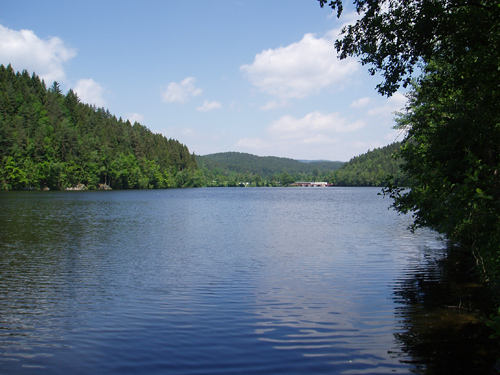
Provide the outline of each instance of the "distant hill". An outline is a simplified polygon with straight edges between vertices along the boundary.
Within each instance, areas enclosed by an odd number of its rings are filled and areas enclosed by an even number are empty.
[[[308,175],[316,174],[316,175],[328,173],[339,169],[345,163],[338,161],[310,161],[304,162],[288,158],[270,156],[262,157],[246,153],[234,152],[224,152],[200,156],[196,156],[199,168],[205,168],[209,170],[217,169],[224,174],[234,173],[259,175],[263,178],[269,178],[278,174],[287,173],[293,175],[301,174]]]
[[[346,163],[332,175],[329,181],[335,185],[340,186],[383,186],[386,184],[387,176],[392,175],[392,182],[402,185],[404,184],[405,179],[400,170],[401,160],[393,157],[401,147],[401,142],[396,142],[387,146],[369,151],[353,158]]]
[[[393,157],[402,145],[398,142],[369,151],[353,158],[346,163],[338,161],[323,161],[297,160],[272,156],[262,157],[246,153],[232,152],[217,153],[201,156],[196,156],[198,165],[204,174],[207,186],[248,186],[247,182],[252,186],[285,186],[297,181],[325,181],[335,186],[385,186],[390,175],[393,183],[404,185],[405,180],[400,168],[401,160]]]

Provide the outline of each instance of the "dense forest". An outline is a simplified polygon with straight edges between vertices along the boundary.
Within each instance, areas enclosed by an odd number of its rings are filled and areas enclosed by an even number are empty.
[[[397,144],[374,150],[354,158],[347,163],[327,161],[302,161],[271,156],[263,157],[237,152],[229,152],[198,156],[190,153],[187,147],[175,140],[153,133],[141,124],[118,119],[107,110],[81,102],[75,92],[71,89],[64,95],[56,81],[49,88],[35,73],[31,75],[26,71],[16,73],[10,65],[6,67],[1,65],[0,73],[0,189],[5,190],[93,189],[113,189],[221,186],[287,186],[297,181],[323,181],[342,186],[384,186],[388,174],[400,177],[399,163],[391,156],[401,145]]]
[[[250,154],[237,152],[224,152],[202,156],[197,156],[198,163],[205,166],[210,169],[215,167],[220,168],[227,172],[259,174],[263,178],[269,178],[278,173],[287,172],[293,174],[310,174],[317,170],[322,173],[340,168],[344,162],[320,161],[311,161],[303,162],[288,158],[270,156],[262,157]]]
[[[366,153],[353,158],[346,163],[338,170],[328,176],[325,180],[330,183],[337,186],[385,186],[388,184],[399,184],[404,186],[406,182],[405,176],[401,169],[401,165],[402,161],[396,157],[401,147],[401,143],[396,142],[381,148],[377,148]]]
[[[234,152],[225,152],[201,156],[197,156],[197,161],[199,166],[207,180],[207,186],[279,186],[288,185],[296,181],[305,181],[320,180],[322,176],[338,169],[343,165],[343,162],[319,161],[311,161],[305,162],[287,158],[269,156],[263,157],[246,153]]]
[[[15,73],[11,66],[0,65],[0,189],[5,190],[38,189],[61,189],[77,187],[90,189],[105,188],[157,188],[195,186],[199,177],[195,156],[190,153],[187,147],[177,141],[152,132],[140,124],[118,119],[107,110],[82,103],[74,91],[70,89],[65,96],[56,81],[49,87],[34,73],[30,76],[27,71]]]
[[[207,186],[286,186],[298,181],[324,181],[336,186],[385,186],[388,182],[395,183],[404,183],[400,167],[401,161],[393,156],[401,147],[401,143],[394,143],[382,148],[378,148],[353,158],[347,163],[336,161],[300,161],[286,158],[272,157],[261,157],[245,153],[231,152],[212,154],[197,157],[197,162],[205,177]]]

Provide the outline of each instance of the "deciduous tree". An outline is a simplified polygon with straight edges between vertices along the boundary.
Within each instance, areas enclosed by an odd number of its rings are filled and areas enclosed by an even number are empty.
[[[451,239],[469,246],[475,253],[489,278],[498,278],[500,274],[500,6],[497,0],[355,0],[356,9],[360,16],[359,20],[343,29],[341,37],[335,44],[340,57],[358,56],[363,64],[368,64],[371,74],[380,73],[384,80],[378,85],[379,93],[390,96],[402,86],[414,85],[406,111],[399,117],[398,126],[407,132],[401,153],[405,161],[404,168],[410,179],[409,189],[391,185],[385,192],[395,198],[394,207],[401,212],[412,212],[414,219],[414,227],[427,226],[447,235]],[[343,9],[342,0],[319,0],[321,6],[328,5],[342,14]],[[415,70],[422,70],[422,78],[415,79]]]

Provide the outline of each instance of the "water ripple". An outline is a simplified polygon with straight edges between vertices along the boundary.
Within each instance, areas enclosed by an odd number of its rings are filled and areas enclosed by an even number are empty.
[[[395,280],[421,258],[425,249],[438,244],[431,233],[408,235],[407,220],[387,210],[388,203],[376,195],[377,189],[250,189],[205,189],[121,192],[73,192],[1,194],[0,272],[0,371],[7,373],[85,374],[89,373],[200,374],[264,373],[283,374],[349,374],[410,373],[410,366],[388,354],[395,347],[394,335],[401,328],[396,306],[391,296]]]

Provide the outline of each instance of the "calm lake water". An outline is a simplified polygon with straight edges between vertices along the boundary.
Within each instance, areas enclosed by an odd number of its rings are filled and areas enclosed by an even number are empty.
[[[387,209],[391,200],[377,195],[379,188],[207,188],[150,191],[76,192],[13,192],[0,194],[0,373],[31,374],[258,374],[409,374],[414,367],[399,349],[395,337],[404,330],[396,290],[410,269],[441,255],[445,246],[432,232],[422,231],[412,234],[407,229],[410,219]]]

